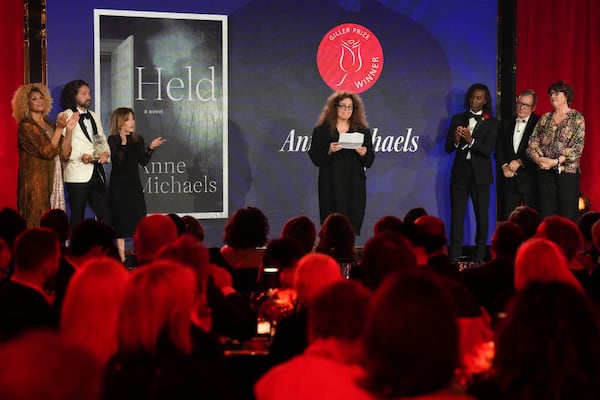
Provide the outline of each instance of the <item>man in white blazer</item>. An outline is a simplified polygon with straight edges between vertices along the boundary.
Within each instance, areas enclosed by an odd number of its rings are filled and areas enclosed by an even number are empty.
[[[70,132],[65,129],[63,133],[62,154],[67,161],[64,171],[64,181],[67,192],[70,211],[70,223],[72,228],[84,219],[85,207],[88,202],[96,215],[97,219],[107,224],[112,225],[111,211],[106,190],[106,175],[103,164],[110,162],[110,152],[99,117],[93,112],[89,110],[91,103],[91,92],[88,84],[82,80],[75,80],[66,84],[61,95],[61,105],[70,118],[79,118],[78,125]],[[99,147],[95,142],[104,144],[104,148],[99,151]]]

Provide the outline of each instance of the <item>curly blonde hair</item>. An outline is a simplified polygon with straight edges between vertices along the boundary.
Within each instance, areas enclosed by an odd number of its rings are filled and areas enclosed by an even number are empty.
[[[13,112],[12,115],[17,123],[21,122],[24,118],[29,116],[29,108],[28,103],[30,94],[35,91],[36,91],[42,94],[46,103],[43,112],[44,119],[46,118],[51,110],[53,101],[51,97],[50,92],[47,86],[41,83],[32,83],[30,84],[25,84],[19,87],[14,94],[11,103]]]

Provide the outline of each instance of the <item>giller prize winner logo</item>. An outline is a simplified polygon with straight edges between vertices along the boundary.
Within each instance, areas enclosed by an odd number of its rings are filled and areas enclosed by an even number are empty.
[[[383,67],[383,50],[377,37],[366,27],[356,24],[349,23],[333,27],[321,40],[317,53],[317,63],[320,74],[325,83],[335,91],[351,91],[355,93],[361,93],[371,88],[380,77]]]

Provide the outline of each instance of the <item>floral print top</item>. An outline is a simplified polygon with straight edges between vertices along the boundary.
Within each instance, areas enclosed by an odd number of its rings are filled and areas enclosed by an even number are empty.
[[[535,155],[547,157],[555,159],[562,155],[566,160],[561,166],[564,173],[576,173],[580,172],[580,165],[579,161],[584,147],[585,127],[585,123],[583,115],[579,112],[575,110],[570,110],[564,120],[557,124],[553,119],[554,112],[550,112],[543,115],[535,127],[533,132],[529,140],[527,152],[528,156],[533,159]]]

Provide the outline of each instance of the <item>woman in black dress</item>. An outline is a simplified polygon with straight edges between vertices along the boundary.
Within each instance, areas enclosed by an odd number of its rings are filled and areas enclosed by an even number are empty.
[[[372,166],[375,156],[373,150],[371,133],[368,126],[362,101],[358,95],[350,92],[335,92],[329,97],[313,132],[309,155],[315,166],[319,167],[319,178],[318,182],[320,217],[321,225],[329,214],[336,212],[346,215],[350,220],[355,233],[359,235],[364,216],[366,201],[366,178],[365,169]],[[362,145],[355,148],[342,147],[343,136],[350,133],[360,133],[364,135]]]
[[[109,192],[109,196],[113,217],[113,223],[117,238],[117,244],[121,258],[125,261],[125,238],[133,236],[138,222],[147,214],[142,185],[139,175],[139,166],[146,166],[154,150],[166,141],[161,137],[156,138],[146,147],[142,136],[135,133],[135,118],[134,111],[129,108],[118,108],[113,111],[110,120],[111,135],[108,139],[111,152],[112,168]]]

